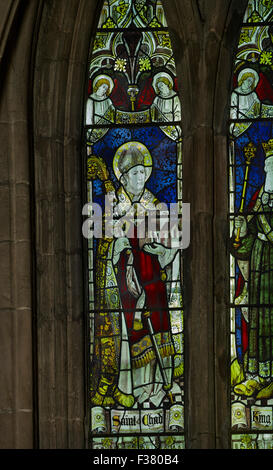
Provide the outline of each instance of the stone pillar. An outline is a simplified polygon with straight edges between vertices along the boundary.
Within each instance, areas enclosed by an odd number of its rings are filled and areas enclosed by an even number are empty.
[[[29,132],[31,127],[30,112],[32,40],[37,11],[37,1],[28,2],[8,0],[0,4],[0,33],[1,37],[0,58],[1,89],[0,116],[1,147],[0,154],[0,212],[1,216],[0,231],[0,257],[1,261],[0,280],[0,354],[1,360],[0,385],[0,448],[32,448],[35,441],[33,426],[34,422],[33,367],[35,352],[33,337],[33,315],[34,311],[32,285],[32,261],[33,245],[31,214],[32,181],[30,161],[30,143],[31,137]]]
[[[96,3],[92,0],[54,0],[44,4],[38,40],[34,76],[34,147],[35,171],[36,225],[37,329],[39,418],[39,448],[83,448],[87,446],[88,426],[87,378],[88,368],[85,359],[88,355],[88,311],[85,307],[85,293],[84,284],[87,274],[83,269],[82,204],[82,183],[83,179],[82,166],[83,151],[82,142],[84,97],[87,92],[87,63]]]

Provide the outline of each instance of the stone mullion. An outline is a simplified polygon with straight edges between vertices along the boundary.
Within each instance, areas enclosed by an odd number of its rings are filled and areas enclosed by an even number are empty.
[[[86,66],[90,35],[96,3],[91,0],[72,1],[66,2],[57,0],[46,4],[43,12],[37,49],[34,86],[35,156],[37,232],[36,244],[37,254],[37,287],[38,365],[39,427],[39,440],[41,448],[81,448],[86,446],[85,420],[87,415],[85,399],[85,380],[87,372],[84,361],[85,349],[83,286],[81,219],[81,187],[82,183],[81,166],[81,129],[83,94],[86,77]]]
[[[7,1],[0,6],[1,64],[1,91],[0,114],[1,144],[1,181],[0,185],[1,201],[0,255],[1,259],[1,331],[0,335],[1,351],[1,396],[0,425],[1,431],[0,448],[31,448],[34,444],[33,349],[33,320],[34,309],[32,298],[32,243],[31,208],[30,139],[29,131],[30,127],[29,112],[32,36],[37,12],[37,1],[27,5],[22,1]]]
[[[236,50],[240,31],[239,25],[243,17],[247,1],[238,2],[231,0],[223,20],[223,29],[217,63],[217,72],[215,85],[213,125],[214,131],[214,210],[213,231],[214,245],[213,249],[214,265],[214,334],[216,391],[215,396],[216,448],[230,448],[231,415],[230,404],[230,327],[229,296],[229,232],[228,209],[228,129],[229,104],[231,93],[234,54]]]

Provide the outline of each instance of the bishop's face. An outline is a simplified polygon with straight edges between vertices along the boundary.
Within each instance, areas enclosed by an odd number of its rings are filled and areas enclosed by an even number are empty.
[[[264,188],[265,192],[272,194],[273,192],[273,156],[271,157],[269,157],[265,162],[264,170],[266,175]]]
[[[137,165],[129,170],[124,176],[124,186],[127,192],[131,193],[132,194],[137,195],[141,194],[144,188],[145,184],[146,177],[145,168],[143,165]]]

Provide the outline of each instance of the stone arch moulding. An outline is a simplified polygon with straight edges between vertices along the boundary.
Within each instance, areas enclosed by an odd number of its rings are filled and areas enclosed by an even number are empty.
[[[44,2],[38,32],[34,68],[33,124],[34,128],[35,225],[36,245],[36,324],[37,346],[37,408],[38,448],[82,448],[86,447],[85,432],[87,412],[85,406],[85,338],[83,286],[81,216],[82,195],[81,182],[81,138],[82,106],[87,63],[88,47],[96,10],[97,2],[92,0],[79,0],[64,1],[54,0],[50,2]]]
[[[37,423],[40,448],[82,448],[87,446],[89,420],[86,395],[86,349],[84,282],[82,248],[82,176],[81,157],[83,108],[86,86],[88,54],[92,31],[96,26],[101,3],[97,0],[54,0],[44,3],[38,30],[34,62],[33,87],[35,238],[37,369]],[[213,263],[213,255],[219,256],[224,267],[224,244],[222,232],[223,212],[221,204],[226,198],[216,181],[225,166],[225,103],[228,103],[229,83],[233,42],[231,24],[235,25],[240,13],[235,0],[209,1],[200,9],[192,1],[173,0],[163,2],[174,48],[180,92],[184,106],[182,123],[184,136],[183,148],[184,158],[184,200],[191,203],[193,237],[190,248],[185,254],[186,271],[185,302],[188,313],[187,326],[187,343],[195,346],[188,350],[186,387],[187,431],[188,448],[227,447],[228,417],[225,406],[220,413],[222,401],[227,397],[227,373],[223,373],[227,354],[221,342],[226,330],[224,303],[219,301],[226,278],[224,272]],[[220,85],[224,69],[224,86]],[[195,335],[201,329],[203,334]]]
[[[221,42],[218,53],[213,101],[213,111],[212,118],[214,134],[213,142],[214,154],[213,162],[214,182],[213,203],[214,207],[213,228],[213,250],[214,256],[213,275],[214,279],[213,283],[214,339],[215,363],[215,442],[216,448],[230,448],[230,435],[231,429],[229,392],[230,388],[229,355],[229,317],[228,306],[229,282],[228,261],[229,257],[227,216],[228,206],[228,175],[227,171],[228,151],[228,123],[230,94],[232,78],[233,59],[236,51],[238,39],[240,32],[240,23],[243,17],[247,1],[237,2],[232,0],[227,7]]]
[[[32,256],[32,239],[30,209],[30,196],[31,190],[29,142],[31,126],[29,125],[30,65],[31,60],[33,31],[37,9],[37,2],[28,3],[15,0],[2,2],[0,8],[0,35],[1,39],[0,54],[1,93],[0,106],[1,150],[1,210],[3,222],[1,232],[1,266],[1,334],[2,376],[0,426],[2,430],[0,441],[0,448],[28,448],[33,446],[33,368],[32,327],[33,309],[31,292],[32,276],[31,262]]]

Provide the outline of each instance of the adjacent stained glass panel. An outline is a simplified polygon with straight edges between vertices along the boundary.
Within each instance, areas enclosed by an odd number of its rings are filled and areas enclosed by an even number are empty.
[[[252,0],[247,7],[242,25],[234,67],[233,84],[230,107],[229,140],[229,196],[230,240],[230,316],[231,338],[231,402],[232,448],[273,449],[273,250],[273,31],[271,23],[273,16],[273,1]]]
[[[181,104],[178,94],[175,62],[161,0],[105,0],[102,5],[98,26],[90,51],[88,96],[86,104],[85,121],[86,149],[85,162],[88,200],[90,204],[96,235],[88,239],[88,268],[90,339],[90,447],[98,449],[184,449],[184,318],[182,300],[182,252],[170,242],[176,237],[169,226],[162,225],[162,214],[169,213],[174,204],[182,202],[182,163]]]
[[[153,28],[166,27],[167,25],[161,0],[105,0],[103,3],[102,12],[100,18],[98,27],[104,29],[127,28],[146,28],[150,29]]]
[[[247,7],[244,17],[244,23],[255,23],[260,22],[262,23],[272,21],[273,17],[272,11],[273,1],[271,0],[250,0]]]

